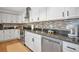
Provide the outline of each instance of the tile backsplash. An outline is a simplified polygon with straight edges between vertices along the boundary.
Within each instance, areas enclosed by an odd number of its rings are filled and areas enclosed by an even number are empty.
[[[56,20],[54,21],[48,21],[38,22],[27,24],[30,25],[34,25],[35,28],[39,28],[48,29],[52,29],[63,30],[67,30],[66,27],[67,25],[73,21],[76,21],[74,20]]]

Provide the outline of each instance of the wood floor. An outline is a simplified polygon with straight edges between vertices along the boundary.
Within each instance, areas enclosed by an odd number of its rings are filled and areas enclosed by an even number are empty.
[[[5,42],[0,42],[0,52],[31,52],[31,50],[26,47],[22,44],[20,40],[16,39],[14,40],[13,40]]]

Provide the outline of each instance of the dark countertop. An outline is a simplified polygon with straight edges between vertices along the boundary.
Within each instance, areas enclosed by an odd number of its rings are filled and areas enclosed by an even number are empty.
[[[49,37],[57,39],[64,41],[70,42],[75,44],[79,44],[79,37],[74,38],[70,38],[62,35],[56,34],[49,34],[44,32],[38,31],[37,31],[25,30],[27,31],[38,34],[40,35]]]

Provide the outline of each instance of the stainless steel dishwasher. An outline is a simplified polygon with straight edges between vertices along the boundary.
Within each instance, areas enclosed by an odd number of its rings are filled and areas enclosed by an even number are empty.
[[[62,50],[62,41],[58,39],[48,37],[44,36],[42,38],[42,52],[61,52]]]

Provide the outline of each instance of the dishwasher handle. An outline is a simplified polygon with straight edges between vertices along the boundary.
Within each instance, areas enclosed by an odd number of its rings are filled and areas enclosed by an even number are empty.
[[[60,46],[60,42],[53,40],[48,40],[49,42],[53,42],[59,44]]]
[[[53,38],[48,37],[44,36],[41,38],[49,41],[49,42],[53,42],[58,44],[61,45],[62,44],[60,40]]]

